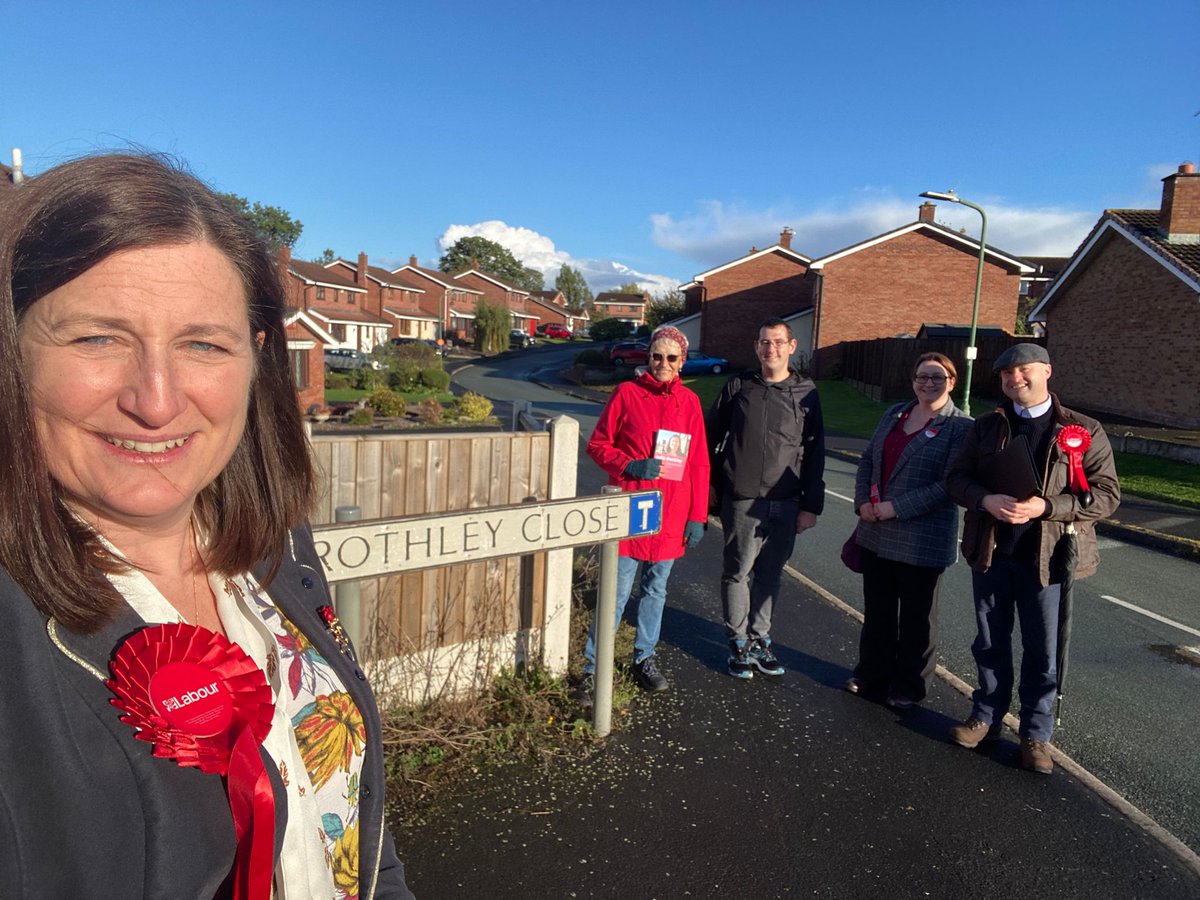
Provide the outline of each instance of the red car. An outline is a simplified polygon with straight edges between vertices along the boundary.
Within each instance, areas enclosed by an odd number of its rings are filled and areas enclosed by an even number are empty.
[[[574,340],[574,333],[562,325],[555,323],[548,323],[538,330],[547,337],[550,338]]]
[[[628,365],[635,366],[642,366],[648,364],[648,343],[640,342],[625,342],[614,344],[610,351],[610,362],[618,366]]]

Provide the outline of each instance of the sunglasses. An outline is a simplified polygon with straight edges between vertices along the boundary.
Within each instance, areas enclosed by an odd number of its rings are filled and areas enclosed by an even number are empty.
[[[653,353],[649,355],[654,362],[663,362],[664,360],[670,363],[675,363],[679,360],[679,356],[674,354],[665,355],[660,353]]]

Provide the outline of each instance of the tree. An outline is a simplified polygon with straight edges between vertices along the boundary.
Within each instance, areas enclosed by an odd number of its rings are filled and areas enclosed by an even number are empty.
[[[221,193],[217,195],[243,218],[250,223],[260,237],[265,240],[272,250],[277,250],[282,247],[292,248],[302,233],[303,225],[299,220],[293,219],[289,213],[281,208],[263,204],[257,201],[252,204],[245,198],[233,193]]]
[[[484,353],[498,353],[508,349],[511,329],[511,316],[507,307],[489,303],[481,298],[476,305],[475,332],[475,348]]]
[[[684,295],[679,289],[672,289],[659,295],[655,295],[647,305],[645,315],[646,324],[652,329],[667,322],[680,317],[684,314]]]
[[[587,309],[591,306],[594,299],[592,292],[580,271],[564,264],[555,280],[555,288],[564,295],[569,309],[576,312]]]
[[[326,248],[319,257],[314,258],[312,262],[322,265],[327,265],[333,262],[338,258],[334,250]]]
[[[593,320],[589,329],[589,337],[596,341],[627,340],[631,338],[631,327],[629,323],[623,320],[612,317],[607,317],[599,320]]]
[[[612,289],[612,292],[616,293],[631,294],[642,294],[643,292],[642,288],[635,282],[632,282],[620,285]]]
[[[458,274],[477,265],[480,271],[505,279],[523,290],[532,291],[542,290],[544,286],[544,275],[539,271],[525,266],[504,246],[481,236],[469,236],[458,239],[439,260],[438,269],[451,274]]]

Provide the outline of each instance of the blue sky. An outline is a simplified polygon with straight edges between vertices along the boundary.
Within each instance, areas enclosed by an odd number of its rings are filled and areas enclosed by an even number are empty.
[[[311,259],[327,247],[348,259],[365,250],[376,265],[402,264],[411,253],[430,266],[456,236],[484,233],[547,274],[548,287],[563,262],[582,268],[597,292],[631,279],[658,291],[776,240],[782,225],[794,228],[793,248],[813,258],[915,220],[920,191],[951,189],[988,209],[990,242],[1017,255],[1069,255],[1106,207],[1158,207],[1162,177],[1200,154],[1200,0],[1122,2],[714,2],[501,2],[58,2],[8,4],[0,33],[0,160],[19,146],[30,174],[84,153],[135,146],[175,154],[214,187],[285,208],[305,224],[295,255]],[[937,220],[978,235],[979,216],[969,209],[941,203]]]

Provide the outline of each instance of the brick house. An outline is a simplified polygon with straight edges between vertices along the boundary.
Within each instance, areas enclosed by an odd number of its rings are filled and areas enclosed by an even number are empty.
[[[426,292],[425,308],[435,307],[441,331],[439,336],[451,341],[470,343],[474,338],[474,323],[477,300],[483,296],[482,292],[454,279],[446,273],[419,266],[416,255],[412,255],[407,265],[391,270],[391,274],[401,276],[415,284]]]
[[[539,318],[527,310],[530,293],[500,277],[484,272],[475,265],[472,268],[452,276],[454,281],[480,292],[487,303],[508,309],[511,317],[512,328],[533,335]]]
[[[573,311],[568,308],[566,296],[560,291],[556,290],[530,292],[528,310],[538,317],[538,326],[552,323],[562,325],[576,334],[587,333],[590,323],[590,317],[586,310]]]
[[[1031,321],[1044,323],[1053,367],[1051,387],[1066,403],[1089,411],[1184,428],[1200,428],[1200,308],[1200,176],[1189,162],[1164,179],[1160,210],[1107,209],[1029,317]]]
[[[629,323],[632,331],[645,323],[645,309],[650,297],[648,291],[638,294],[615,292],[601,292],[594,297],[593,307],[597,318],[614,318]]]
[[[369,308],[367,289],[334,269],[327,269],[320,264],[291,259],[290,248],[283,247],[280,251],[281,263],[288,276],[285,280],[285,289],[289,306],[306,311],[318,321],[322,327],[332,335],[338,347],[370,352],[378,345],[387,342],[391,328],[390,323]]]
[[[934,222],[935,205],[927,201],[920,207],[917,221],[812,261],[805,284],[813,310],[813,373],[828,376],[841,361],[841,342],[916,334],[924,322],[970,323],[979,256],[979,241]],[[989,246],[985,250],[978,319],[1012,330],[1015,326],[1021,279],[1034,273],[1034,268],[1015,256]]]
[[[686,316],[700,314],[698,349],[707,353],[728,358],[736,364],[751,366],[756,362],[753,346],[759,323],[770,316],[787,317],[813,304],[807,281],[810,259],[791,248],[792,230],[784,227],[778,243],[764,249],[753,247],[746,255],[698,274],[680,289],[684,296],[684,312]],[[809,344],[806,334],[796,334],[801,345]]]
[[[435,340],[439,335],[437,309],[432,300],[425,301],[427,291],[410,276],[395,274],[381,267],[369,265],[367,255],[360,252],[356,263],[338,259],[326,265],[326,269],[338,272],[368,290],[364,307],[390,324],[389,337]]]
[[[307,413],[314,407],[324,407],[324,348],[338,345],[336,339],[312,316],[303,310],[290,307],[285,314],[286,334],[289,358],[298,393],[298,402],[302,412]]]

